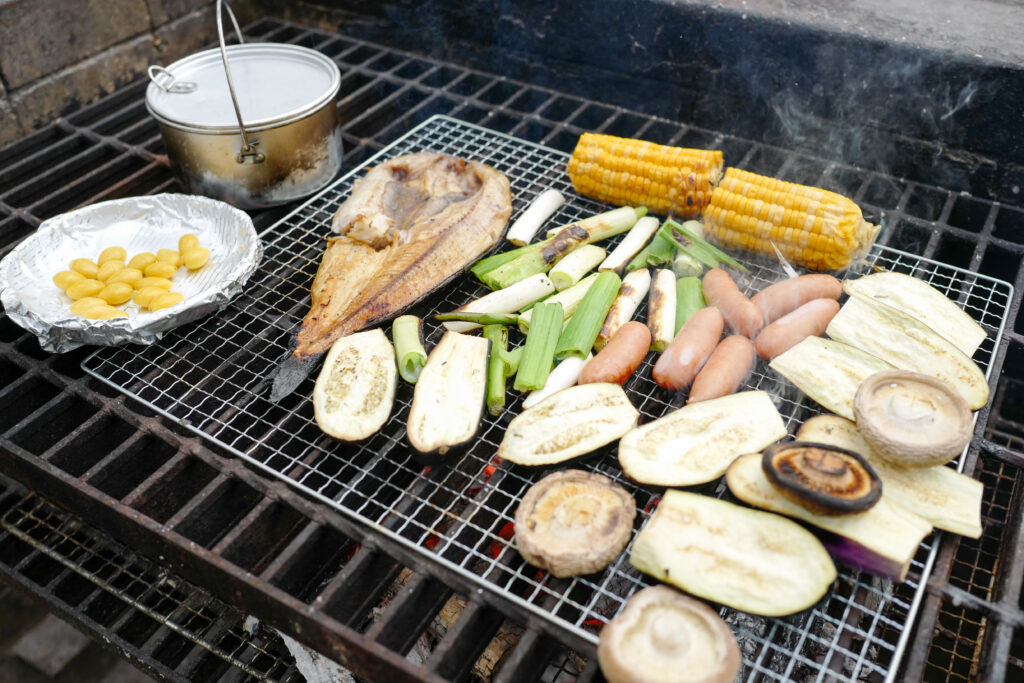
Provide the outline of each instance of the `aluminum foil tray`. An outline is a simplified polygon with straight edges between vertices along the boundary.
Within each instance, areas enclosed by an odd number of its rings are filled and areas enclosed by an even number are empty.
[[[179,194],[163,194],[98,203],[45,220],[34,234],[22,242],[0,264],[0,298],[10,319],[36,335],[43,350],[61,353],[85,344],[111,346],[129,343],[152,344],[171,328],[200,319],[219,308],[240,292],[261,261],[262,246],[249,215],[225,203],[203,197]],[[53,274],[67,269],[72,258],[95,259],[105,247],[122,246],[130,256],[163,248],[177,249],[179,237],[190,232],[212,253],[208,264],[193,273],[181,267],[173,278],[172,290],[184,294],[184,302],[155,312],[142,311],[133,301],[119,307],[129,316],[110,320],[90,320],[70,313],[71,299],[52,283]]]
[[[320,261],[333,213],[368,167],[402,154],[430,150],[458,155],[490,164],[510,177],[514,220],[538,193],[552,187],[568,199],[549,224],[564,224],[610,208],[575,193],[564,170],[568,154],[444,116],[431,117],[262,233],[267,256],[245,292],[214,316],[172,333],[157,346],[100,349],[82,363],[85,370],[312,498],[366,524],[455,572],[472,589],[491,591],[525,618],[548,620],[573,647],[593,648],[602,624],[616,615],[634,592],[657,582],[629,565],[630,544],[602,573],[560,580],[525,563],[514,548],[513,515],[526,490],[552,468],[527,468],[494,459],[509,421],[523,410],[520,396],[509,390],[507,409],[497,417],[485,414],[472,447],[444,467],[423,468],[412,456],[404,433],[414,389],[400,380],[391,417],[378,433],[359,443],[341,443],[325,435],[315,424],[311,398],[316,373],[278,404],[268,401],[272,369],[288,354],[309,304],[309,289]],[[814,607],[783,619],[758,617],[724,607],[720,611],[737,636],[744,657],[743,681],[894,681],[938,547],[937,532],[924,540],[903,583],[895,584],[842,565],[834,588]],[[857,278],[878,268],[910,274],[926,281],[963,306],[989,334],[973,358],[988,375],[992,370],[1014,292],[1011,284],[878,244],[844,275]],[[790,433],[821,409],[759,360],[743,388],[769,391]],[[624,478],[612,444],[562,466],[601,472],[629,490],[638,504],[633,534],[648,521],[665,489],[638,485]],[[454,280],[410,311],[423,318],[427,349],[439,342],[444,330],[431,316],[451,310],[487,292],[469,275]],[[623,388],[646,423],[681,406],[684,395],[660,389],[651,379],[652,354]],[[786,276],[775,260],[743,257],[749,270],[741,284],[749,294]],[[689,489],[710,496],[730,498],[722,479]],[[645,320],[644,305],[635,316]]]

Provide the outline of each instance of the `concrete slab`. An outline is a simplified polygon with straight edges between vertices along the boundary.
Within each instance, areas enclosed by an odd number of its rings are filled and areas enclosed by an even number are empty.
[[[51,677],[55,676],[62,671],[69,662],[80,654],[91,642],[87,636],[55,616],[47,615],[39,624],[19,639],[11,649],[10,653],[29,663],[37,669]]]

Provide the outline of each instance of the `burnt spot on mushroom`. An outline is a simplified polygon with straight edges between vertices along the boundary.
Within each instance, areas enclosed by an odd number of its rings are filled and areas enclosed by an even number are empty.
[[[814,512],[822,514],[847,514],[868,509],[880,499],[882,491],[881,479],[862,456],[856,452],[830,445],[811,442],[789,442],[768,447],[762,458],[762,467],[769,481],[787,498]]]

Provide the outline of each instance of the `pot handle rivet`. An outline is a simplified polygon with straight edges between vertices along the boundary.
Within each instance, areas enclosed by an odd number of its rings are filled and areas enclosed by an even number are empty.
[[[241,30],[233,13],[227,3],[222,0],[217,0],[217,26],[220,44],[220,49],[229,91],[239,126],[239,130],[242,141],[242,146],[239,153],[236,157],[236,162],[240,164],[256,164],[264,162],[266,158],[265,154],[256,150],[257,140],[250,141],[245,129],[234,87],[228,59],[223,27],[223,10],[227,10],[240,44],[244,42]]]

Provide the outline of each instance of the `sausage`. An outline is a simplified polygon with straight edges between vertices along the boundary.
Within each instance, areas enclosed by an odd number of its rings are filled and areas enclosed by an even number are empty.
[[[836,278],[827,274],[808,274],[778,282],[767,287],[756,294],[751,299],[761,312],[766,326],[814,299],[839,299],[842,293],[842,283]]]
[[[720,310],[728,326],[737,333],[752,339],[764,325],[761,311],[738,288],[733,279],[726,271],[720,268],[715,268],[708,271],[703,278],[702,285],[704,296],[709,306],[714,306]]]
[[[765,327],[755,340],[755,345],[758,355],[765,360],[771,360],[809,336],[821,336],[830,322],[840,308],[839,302],[830,298],[823,298],[810,301]]]
[[[647,325],[637,321],[631,321],[622,325],[600,352],[585,364],[577,381],[578,384],[601,382],[613,382],[621,385],[633,374],[645,358],[651,343],[651,335]]]
[[[652,377],[657,384],[665,389],[678,390],[687,388],[713,351],[723,332],[725,323],[721,312],[716,308],[710,306],[696,312],[683,326],[666,349],[661,355],[653,368]]]
[[[727,337],[718,344],[702,369],[695,378],[686,404],[722,397],[735,392],[746,378],[754,361],[755,350],[754,345],[747,337],[738,334]]]

